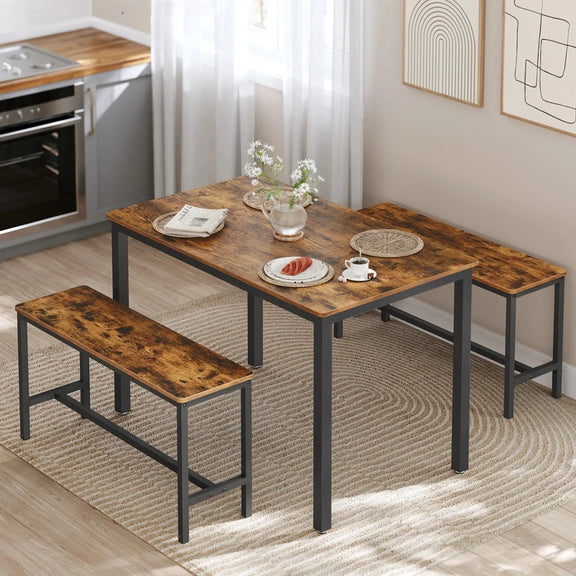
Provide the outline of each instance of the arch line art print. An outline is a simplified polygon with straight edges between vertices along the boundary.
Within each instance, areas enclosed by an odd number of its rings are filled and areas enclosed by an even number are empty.
[[[476,106],[483,106],[484,27],[485,0],[404,0],[404,23],[403,80],[404,84]]]
[[[502,79],[501,112],[506,115],[572,135],[576,135],[576,2],[572,0],[505,0],[502,58]]]

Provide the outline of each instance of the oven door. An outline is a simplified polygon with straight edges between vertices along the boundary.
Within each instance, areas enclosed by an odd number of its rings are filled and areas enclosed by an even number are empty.
[[[83,114],[81,110],[38,122],[14,127],[0,132],[0,238],[5,239],[83,219],[85,215],[83,187]]]

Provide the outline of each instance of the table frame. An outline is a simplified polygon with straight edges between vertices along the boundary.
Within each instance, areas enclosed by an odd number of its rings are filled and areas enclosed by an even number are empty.
[[[254,368],[263,364],[263,300],[270,302],[313,323],[314,384],[313,401],[314,405],[313,520],[313,528],[323,534],[331,528],[332,476],[332,342],[334,325],[346,319],[444,285],[454,284],[454,320],[452,434],[451,466],[458,474],[467,471],[469,464],[469,406],[470,378],[472,269],[468,268],[391,295],[383,294],[381,299],[365,303],[344,311],[321,317],[289,303],[248,283],[244,282],[193,258],[176,251],[117,223],[112,221],[112,256],[113,298],[129,306],[129,274],[128,237],[132,238],[244,290],[247,294],[248,363]],[[127,413],[130,409],[130,381],[125,377],[118,375],[115,380],[115,407],[118,412]]]

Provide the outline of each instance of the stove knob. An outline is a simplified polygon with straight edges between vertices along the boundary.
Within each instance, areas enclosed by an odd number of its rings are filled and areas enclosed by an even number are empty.
[[[0,65],[0,69],[7,71],[9,71],[12,69],[12,65],[7,62],[2,62]]]
[[[17,76],[21,76],[22,72],[21,68],[16,66],[13,66],[11,71],[13,75]]]
[[[17,109],[16,114],[19,119],[23,119],[24,115],[22,111],[23,110],[18,110]]]

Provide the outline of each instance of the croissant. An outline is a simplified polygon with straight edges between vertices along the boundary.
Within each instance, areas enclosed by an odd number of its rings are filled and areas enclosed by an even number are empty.
[[[285,275],[290,275],[294,276],[300,274],[312,265],[313,261],[310,257],[299,257],[294,259],[289,262],[282,268],[281,273]]]

